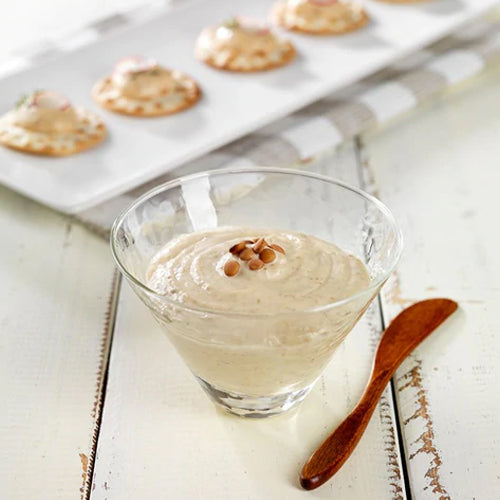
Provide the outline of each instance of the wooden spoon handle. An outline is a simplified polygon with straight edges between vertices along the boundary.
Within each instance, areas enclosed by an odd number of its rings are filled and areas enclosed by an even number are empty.
[[[358,404],[348,416],[311,456],[301,471],[300,482],[303,488],[308,490],[315,489],[334,475],[342,466],[352,453],[362,436],[376,407],[376,405],[393,373],[383,373],[375,379],[371,380]]]
[[[382,335],[375,356],[370,380],[360,401],[353,411],[313,454],[302,469],[300,480],[302,487],[309,490],[314,489],[325,482],[336,473],[348,458],[361,438],[368,424],[379,399],[395,371],[408,354],[450,315],[457,309],[457,303],[448,299],[429,299],[415,304],[400,313]]]

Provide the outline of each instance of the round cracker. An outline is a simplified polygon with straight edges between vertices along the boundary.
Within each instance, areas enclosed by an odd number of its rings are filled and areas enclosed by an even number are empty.
[[[366,26],[369,22],[370,18],[366,11],[363,9],[361,13],[362,15],[360,19],[351,23],[350,25],[342,29],[307,29],[303,27],[295,26],[289,26],[283,22],[283,14],[286,7],[283,2],[278,2],[274,7],[271,16],[274,23],[290,31],[307,34],[316,35],[342,35],[356,31]],[[401,0],[404,1],[426,1],[424,0]],[[380,0],[383,1],[398,1],[396,0]]]
[[[433,0],[375,0],[377,1],[385,3],[407,4],[411,4],[429,2]]]
[[[284,52],[280,61],[269,61],[269,63],[264,66],[260,66],[252,68],[242,68],[238,67],[236,68],[231,66],[231,60],[223,64],[217,64],[213,62],[213,58],[204,56],[199,53],[199,51],[196,51],[196,56],[204,63],[216,69],[232,72],[247,73],[266,71],[287,65],[296,57],[296,48],[289,42],[287,42],[287,50]]]
[[[76,111],[80,115],[82,123],[82,128],[75,132],[71,133],[66,133],[50,134],[39,132],[34,132],[12,124],[11,119],[13,111],[9,112],[0,118],[0,144],[15,150],[36,155],[53,156],[66,156],[78,153],[89,149],[96,146],[104,140],[107,134],[107,129],[102,119],[95,114],[78,107]]]
[[[97,103],[107,110],[126,115],[140,117],[154,117],[170,115],[186,110],[195,104],[200,98],[202,94],[201,90],[197,83],[192,77],[180,72],[176,72],[186,84],[184,88],[180,91],[180,101],[174,105],[166,105],[165,100],[173,97],[171,94],[157,99],[143,100],[130,99],[126,97],[118,95],[116,90],[113,86],[111,76],[107,76],[98,81],[94,86],[92,90],[92,96]]]

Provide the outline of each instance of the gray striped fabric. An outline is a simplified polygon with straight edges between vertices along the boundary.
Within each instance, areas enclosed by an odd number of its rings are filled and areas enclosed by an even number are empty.
[[[500,56],[500,13],[495,13],[461,28],[459,32],[436,43],[374,75],[238,140],[184,165],[111,200],[78,214],[76,218],[103,235],[107,233],[114,218],[134,199],[155,185],[179,176],[202,170],[224,167],[256,165],[267,166],[297,166],[379,124],[385,123],[414,108],[420,103],[480,72],[485,67]],[[164,1],[134,11],[116,15],[93,24],[73,36],[57,43],[38,44],[36,52],[25,51],[17,54],[0,66],[0,75],[22,69],[34,63],[54,57],[59,53],[95,40],[103,35],[149,18],[162,9],[169,8]]]

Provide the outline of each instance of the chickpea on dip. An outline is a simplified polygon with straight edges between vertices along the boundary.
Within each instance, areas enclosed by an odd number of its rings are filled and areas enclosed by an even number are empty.
[[[284,65],[290,62],[295,56],[295,49],[291,42],[280,38],[267,27],[252,20],[240,16],[229,20],[217,26],[212,26],[203,30],[198,38],[195,51],[198,58],[213,67],[226,70],[247,72],[265,70]]]
[[[146,282],[149,288],[171,299],[172,305],[166,307],[162,315],[155,315],[166,331],[173,344],[202,384],[223,392],[256,396],[284,393],[309,387],[318,377],[338,346],[364,311],[368,301],[364,296],[328,309],[328,304],[354,296],[369,286],[370,278],[366,268],[360,260],[330,243],[303,233],[245,228],[222,227],[216,229],[182,235],[172,240],[153,257],[146,272]]]
[[[337,0],[285,0],[277,3],[273,10],[272,17],[276,23],[288,29],[307,33],[320,34],[340,34],[350,32],[359,29],[367,24],[369,18],[362,6],[356,2]]]
[[[93,95],[97,102],[107,109],[117,112],[137,116],[155,116],[175,113],[183,110],[193,105],[201,97],[201,92],[196,82],[189,76],[179,71],[163,68],[155,59],[136,56],[121,59],[115,66],[112,73],[97,82],[93,89]]]
[[[37,90],[30,95],[23,97],[17,104],[15,108],[0,118],[0,143],[6,146],[23,151],[39,154],[59,156],[72,154],[89,148],[101,142],[106,135],[106,129],[101,119],[94,114],[80,108],[75,108],[67,98],[58,92],[46,90]]]

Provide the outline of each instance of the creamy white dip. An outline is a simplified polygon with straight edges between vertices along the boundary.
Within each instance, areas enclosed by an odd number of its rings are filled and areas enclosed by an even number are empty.
[[[183,235],[170,242],[153,258],[147,274],[148,286],[158,292],[187,305],[214,311],[228,311],[246,313],[270,313],[303,310],[341,300],[365,288],[370,281],[367,270],[360,260],[330,243],[312,236],[301,233],[240,228],[225,228]],[[243,240],[256,240],[263,236],[268,243],[278,244],[285,250],[285,254],[276,251],[276,259],[257,271],[251,271],[242,260],[239,275],[227,277],[223,271],[226,261],[235,259],[228,250],[235,244]]]
[[[220,228],[212,230],[182,235],[171,241],[154,256],[146,273],[146,285],[179,304],[155,302],[151,307],[175,346],[195,375],[219,390],[240,394],[258,396],[282,393],[305,388],[316,380],[340,343],[364,311],[375,292],[369,290],[370,279],[367,269],[359,259],[330,243],[309,235],[287,231],[258,230],[250,228]],[[276,259],[257,271],[250,270],[245,261],[240,261],[240,273],[230,277],[223,272],[227,260],[238,259],[229,252],[230,247],[243,240],[253,240],[263,236],[268,243],[281,245],[286,254],[276,253]],[[318,311],[305,310],[344,299],[368,289],[350,301]],[[203,309],[206,313],[186,309],[182,305]]]

